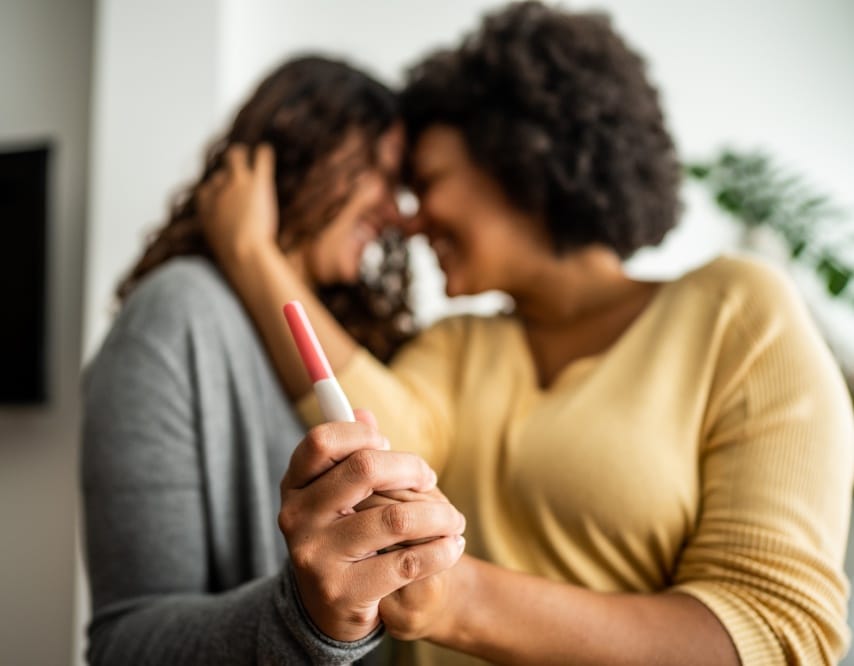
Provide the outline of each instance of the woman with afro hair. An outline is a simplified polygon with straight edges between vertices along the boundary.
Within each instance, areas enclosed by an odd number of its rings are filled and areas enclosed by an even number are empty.
[[[232,204],[204,220],[216,251],[226,257],[232,245],[255,248],[227,270],[270,346],[280,378],[293,387],[299,368],[285,362],[290,341],[278,314],[283,301],[303,299],[347,395],[357,405],[371,408],[394,448],[420,454],[437,470],[441,489],[467,518],[466,553],[451,570],[402,589],[379,603],[389,633],[408,642],[399,659],[420,664],[506,663],[557,664],[836,664],[848,642],[843,564],[852,488],[852,414],[841,376],[789,282],[776,271],[748,259],[724,256],[671,282],[644,282],[628,278],[621,262],[642,247],[656,245],[677,222],[680,164],[643,62],[603,17],[526,2],[495,12],[456,48],[435,53],[411,70],[400,99],[409,141],[407,176],[420,202],[409,231],[427,234],[445,275],[448,295],[505,291],[516,304],[509,315],[452,317],[419,334],[384,366],[346,335],[300,282],[269,236],[244,183],[263,188],[266,175],[244,164],[247,175],[225,182],[215,196]],[[293,392],[308,423],[321,420],[306,379]]]

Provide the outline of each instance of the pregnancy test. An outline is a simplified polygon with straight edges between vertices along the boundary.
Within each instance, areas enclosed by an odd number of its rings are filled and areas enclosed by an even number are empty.
[[[334,421],[355,422],[355,417],[352,409],[332,370],[301,303],[295,300],[284,305],[283,311],[299,353],[310,378],[323,415],[326,421]]]

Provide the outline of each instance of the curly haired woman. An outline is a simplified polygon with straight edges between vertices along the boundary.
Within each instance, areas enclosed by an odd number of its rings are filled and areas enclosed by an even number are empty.
[[[294,268],[353,334],[382,359],[406,336],[405,259],[399,240],[386,241],[386,261],[369,285],[359,275],[363,246],[397,215],[394,197],[403,143],[396,99],[388,89],[346,64],[319,58],[304,58],[285,63],[262,82],[237,116],[227,135],[211,149],[201,178],[180,197],[167,224],[153,236],[145,252],[118,291],[124,303],[108,337],[86,374],[83,459],[87,562],[93,605],[88,657],[95,664],[238,664],[351,663],[379,643],[378,600],[414,579],[436,573],[458,561],[464,519],[446,500],[431,493],[436,475],[416,456],[389,451],[371,423],[329,425],[312,430],[294,451],[303,430],[236,295],[221,277],[202,233],[199,211],[207,187],[246,152],[244,147],[267,143],[256,155],[255,168],[272,168],[260,203],[277,212],[271,232]],[[403,497],[414,500],[353,513],[351,506],[376,490],[408,490]],[[385,549],[406,540],[433,539],[385,554]],[[317,544],[323,544],[315,558],[297,556]],[[289,517],[311,514],[312,522],[295,524]],[[292,559],[287,562],[284,534]]]
[[[295,374],[278,350],[288,342],[277,311],[283,301],[298,296],[308,304],[341,382],[353,402],[372,408],[393,447],[422,454],[440,473],[440,487],[468,519],[466,555],[449,571],[403,589],[379,604],[388,631],[402,639],[427,639],[408,646],[417,664],[510,663],[550,664],[833,664],[849,642],[845,621],[847,584],[842,568],[852,491],[852,420],[850,400],[834,362],[790,284],[777,272],[750,260],[723,257],[670,283],[637,282],[624,273],[621,261],[643,246],[657,245],[677,221],[680,165],[643,63],[602,16],[569,12],[525,2],[495,13],[457,48],[433,54],[412,70],[401,100],[410,144],[409,173],[421,205],[411,225],[428,236],[441,264],[450,296],[500,289],[515,301],[513,314],[442,321],[403,347],[385,368],[326,317],[265,230],[264,212],[253,207],[239,181],[226,178],[215,199],[231,202],[231,214],[204,217],[218,253],[226,257],[234,243],[247,248],[244,262],[225,262],[228,274],[269,341],[281,379]],[[240,177],[260,188],[270,176],[243,163]],[[318,409],[310,396],[301,403],[302,416],[315,423]]]

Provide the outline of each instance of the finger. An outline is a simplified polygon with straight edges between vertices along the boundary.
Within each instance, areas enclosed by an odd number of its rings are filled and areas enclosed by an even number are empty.
[[[352,508],[356,511],[360,511],[377,506],[398,502],[421,501],[441,501],[449,503],[448,498],[436,487],[431,490],[426,492],[419,492],[408,489],[388,490],[380,492],[376,492]]]
[[[210,177],[208,181],[210,188],[215,191],[221,189],[223,185],[227,182],[228,174],[224,170],[220,169],[213,173]]]
[[[433,493],[421,493],[407,489],[401,490],[391,490],[380,493],[376,492],[352,508],[356,511],[362,511],[377,506],[382,506],[398,502],[439,500],[440,496],[433,496]]]
[[[464,516],[451,505],[443,502],[418,501],[402,503],[394,503],[376,507],[347,516],[337,521],[330,527],[328,543],[332,549],[354,560],[360,560],[401,543],[463,534],[466,524]]]
[[[262,143],[257,146],[255,150],[253,168],[256,177],[269,180],[273,178],[275,173],[275,153],[271,145],[267,143]]]
[[[249,173],[250,169],[249,164],[249,154],[247,146],[243,144],[234,144],[228,148],[225,154],[225,167],[228,173],[235,178],[241,178]]]
[[[351,454],[343,461],[330,469],[301,491],[301,499],[306,509],[322,513],[331,512],[339,514],[351,511],[353,507],[376,491],[380,492],[389,490],[406,489],[425,491],[432,489],[436,483],[436,475],[423,459],[413,454],[380,450],[360,449]]]
[[[375,428],[378,428],[378,423],[374,414],[369,410],[362,408],[355,408],[354,412],[356,420],[360,422],[365,423]]]
[[[457,536],[447,536],[425,543],[408,547],[388,553],[367,558],[347,568],[346,578],[355,598],[378,599],[386,596],[406,585],[441,572],[451,567],[458,561],[464,550],[465,540]]]
[[[311,429],[292,454],[288,469],[281,483],[281,490],[301,488],[307,485],[354,452],[361,449],[381,449],[388,448],[387,440],[371,425],[364,423],[350,423],[337,422],[323,424]]]

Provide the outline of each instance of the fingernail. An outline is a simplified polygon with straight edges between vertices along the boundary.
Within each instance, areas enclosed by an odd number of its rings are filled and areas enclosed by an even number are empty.
[[[430,471],[431,473],[430,480],[431,478],[431,486],[436,486],[438,481],[437,475],[435,471],[431,469]]]
[[[466,541],[464,537],[460,535],[456,535],[454,538],[459,550],[461,552],[464,550]]]
[[[390,450],[391,448],[390,442],[387,437],[383,437],[382,446],[383,450]]]

